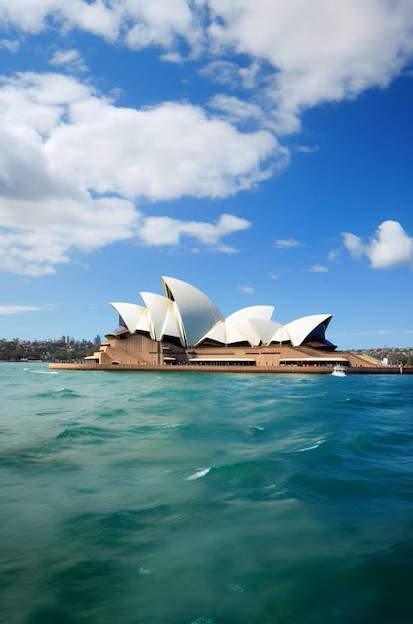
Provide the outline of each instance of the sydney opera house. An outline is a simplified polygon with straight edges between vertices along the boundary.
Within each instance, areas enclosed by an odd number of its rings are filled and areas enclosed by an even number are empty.
[[[283,325],[273,320],[274,306],[261,305],[242,308],[225,317],[211,300],[197,288],[176,278],[162,277],[164,295],[147,292],[140,292],[144,305],[132,303],[111,303],[119,316],[119,325],[106,335],[106,340],[97,352],[87,358],[87,363],[99,367],[117,367],[134,368],[167,366],[172,367],[247,367],[266,368],[300,366],[331,366],[338,364],[355,366],[348,354],[337,354],[336,347],[324,336],[332,318],[332,314],[315,314],[297,319]],[[366,366],[366,362],[357,364]]]

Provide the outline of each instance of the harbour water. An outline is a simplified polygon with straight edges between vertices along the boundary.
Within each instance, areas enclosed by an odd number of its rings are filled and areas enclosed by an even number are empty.
[[[9,624],[227,624],[412,623],[413,616],[413,376],[348,376],[219,374],[50,371],[45,364],[0,364],[1,413],[0,431],[0,622]]]

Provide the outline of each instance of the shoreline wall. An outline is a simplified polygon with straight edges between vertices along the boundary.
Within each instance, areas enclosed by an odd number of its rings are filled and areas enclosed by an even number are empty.
[[[220,373],[287,374],[332,374],[333,368],[329,366],[253,366],[221,365],[217,366],[207,365],[111,365],[91,363],[49,363],[49,369],[92,371],[103,371],[118,372],[125,371],[130,372],[134,371],[139,372],[159,372],[172,373],[177,372]],[[377,366],[375,367],[359,366],[361,367],[346,367],[346,374],[413,374],[413,367],[402,366],[384,367]]]

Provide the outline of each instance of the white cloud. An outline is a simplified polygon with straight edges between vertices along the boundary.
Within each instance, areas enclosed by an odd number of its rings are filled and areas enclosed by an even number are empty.
[[[407,266],[413,269],[413,238],[406,233],[401,224],[395,221],[388,220],[379,225],[375,234],[368,243],[364,243],[361,238],[351,233],[343,233],[343,241],[345,247],[353,257],[359,258],[364,255],[368,257],[371,268],[382,269],[391,268],[397,266]]]
[[[116,241],[132,238],[136,231],[139,216],[131,202],[118,198],[106,198],[94,199],[86,196],[77,200],[53,198],[36,200],[0,199],[2,229],[0,229],[0,265],[2,270],[20,275],[34,277],[54,273],[56,265],[69,263],[69,255],[75,248],[84,252],[94,251]]]
[[[56,263],[68,261],[70,249],[80,248],[80,214],[84,212],[90,223],[102,207],[97,201],[108,195],[120,204],[111,217],[116,235],[106,235],[105,243],[134,236],[144,221],[131,202],[141,197],[154,201],[189,197],[224,197],[250,188],[288,164],[288,153],[273,135],[299,130],[301,112],[322,102],[352,98],[371,86],[386,87],[401,72],[413,54],[413,3],[410,0],[0,0],[0,24],[33,34],[47,29],[62,32],[78,29],[137,50],[148,46],[158,46],[163,59],[181,61],[188,47],[223,83],[246,89],[246,98],[217,95],[210,102],[215,114],[187,103],[166,102],[150,109],[121,108],[91,87],[61,75],[22,74],[0,84],[0,215],[8,229],[0,234],[10,256],[3,255],[7,266],[18,266],[11,258],[21,258],[29,236],[51,220],[53,228],[56,221],[70,232],[68,237],[53,230],[54,260],[35,265],[30,270],[42,273],[52,271]],[[359,238],[346,233],[345,245],[355,255],[368,255],[374,268],[411,263],[409,237],[398,236],[404,242],[397,254],[393,244],[395,234],[386,231],[366,247]],[[76,71],[76,49],[54,54],[51,62],[71,71]],[[9,238],[20,230],[26,232],[25,244],[20,246]],[[3,38],[1,46],[10,50],[17,44]],[[259,132],[241,132],[238,128],[265,128]],[[118,223],[119,214],[125,216],[124,228]],[[18,271],[29,270],[25,260]]]
[[[299,241],[295,239],[280,239],[275,241],[275,247],[279,249],[289,249],[297,247],[302,245],[303,244]]]
[[[216,251],[223,253],[230,254],[234,254],[239,253],[240,250],[232,246],[231,246],[224,244],[220,244],[213,248]]]
[[[196,23],[196,15],[192,13],[188,2],[184,0],[153,0],[149,2],[145,0],[124,0],[117,3],[116,9],[125,24],[131,24],[125,39],[129,46],[136,49],[147,47],[151,45],[160,45],[164,47],[170,47],[174,45],[177,37],[183,37],[195,45],[198,35],[198,29]]]
[[[340,249],[333,249],[328,252],[328,261],[332,262],[336,260],[336,259],[340,254],[342,250]]]
[[[277,70],[267,93],[273,100],[274,114],[278,121],[280,130],[285,132],[297,130],[299,126],[299,116],[302,110],[324,101],[335,101],[355,96],[367,88],[374,86],[384,87],[400,72],[413,50],[413,6],[410,0],[379,1],[375,0],[313,0],[310,6],[307,0],[291,0],[287,3],[283,0],[209,0],[208,4],[215,19],[209,29],[210,36],[221,51],[231,48],[237,52],[247,54],[253,58],[269,63]]]
[[[386,221],[379,226],[375,237],[371,242],[368,249],[368,256],[370,260],[372,268],[387,268],[399,265],[407,265],[413,268],[413,238],[409,237],[399,222],[391,221]]]
[[[234,249],[221,244],[222,238],[235,232],[247,229],[252,225],[248,221],[229,214],[224,214],[217,220],[216,224],[206,223],[208,222],[184,221],[167,217],[149,217],[145,218],[142,225],[139,230],[139,237],[147,246],[178,245],[183,236],[191,238],[213,249],[227,253],[231,253],[235,251]]]
[[[348,250],[353,257],[357,258],[362,256],[365,251],[363,243],[361,238],[351,233],[346,232],[342,234],[343,238],[344,247]]]
[[[152,200],[167,200],[189,195],[196,197],[224,197],[252,187],[258,182],[271,176],[274,164],[279,156],[284,163],[284,155],[273,136],[267,132],[241,133],[227,122],[208,117],[201,108],[187,104],[169,102],[150,109],[139,110],[116,107],[101,99],[91,97],[84,101],[73,104],[70,109],[71,123],[56,127],[46,146],[47,156],[67,171],[76,172],[82,183],[101,193],[115,192],[130,197],[144,196]]]
[[[213,60],[208,63],[200,70],[200,74],[207,77],[211,82],[232,88],[243,88],[249,90],[254,89],[258,86],[259,82],[263,82],[263,78],[260,73],[260,64],[255,61],[246,66],[239,66],[236,62],[225,60],[218,60]]]
[[[276,124],[266,110],[256,103],[241,99],[237,97],[224,94],[217,94],[210,99],[208,104],[213,109],[220,112],[221,116],[230,123],[250,126],[261,127],[272,131],[277,130]],[[289,151],[285,148],[279,148],[280,154],[284,154],[284,161],[279,160],[283,167],[289,162]]]
[[[0,315],[9,315],[24,312],[30,312],[37,311],[50,310],[50,306],[38,306],[16,305],[0,305]]]
[[[200,74],[207,77],[213,82],[220,85],[233,87],[237,87],[240,81],[239,74],[239,69],[236,63],[225,60],[215,60],[210,62],[200,70]]]
[[[10,52],[14,53],[18,51],[20,47],[20,41],[16,39],[0,39],[0,49],[5,49]]]
[[[308,269],[309,272],[320,273],[326,273],[328,272],[328,268],[327,267],[323,265],[317,264],[318,265],[314,265]]]
[[[52,56],[49,62],[51,65],[64,67],[69,71],[76,73],[81,73],[86,71],[87,67],[83,58],[79,51],[75,49],[69,49],[63,50],[55,51]]]
[[[212,97],[209,101],[209,106],[213,109],[220,111],[230,122],[242,122],[251,120],[256,121],[260,121],[264,116],[262,109],[257,105],[242,100],[236,97],[223,94],[219,94]]]
[[[239,75],[243,84],[244,88],[249,89],[255,89],[258,83],[260,75],[260,65],[257,61],[253,61],[249,66],[239,68]]]
[[[195,48],[198,40],[202,35],[197,24],[197,11],[192,12],[186,0],[113,0],[109,2],[102,0],[71,0],[67,2],[56,0],[0,0],[0,21],[30,33],[38,33],[53,25],[65,29],[79,29],[102,37],[109,41],[123,41],[132,48],[138,49],[152,45],[168,48],[174,45],[179,37],[186,39]]]
[[[249,294],[247,295],[254,294],[255,290],[252,286],[246,285],[241,285],[243,286],[239,286],[238,289],[245,294]]]
[[[65,29],[76,28],[104,37],[109,40],[113,40],[119,35],[120,19],[118,12],[109,7],[101,0],[90,2],[83,0],[73,0],[64,3],[59,0],[14,0],[10,2],[6,0],[0,0],[0,21],[6,24],[10,24],[28,33],[37,33],[41,32],[53,24],[59,24]]]
[[[269,272],[271,273],[268,274],[268,278],[272,280],[278,280],[279,278],[279,276],[274,274],[274,273]]]
[[[297,145],[294,150],[298,153],[307,154],[311,154],[316,152],[319,151],[319,146],[314,146],[312,147],[304,145]]]
[[[148,244],[178,244],[183,236],[191,237],[208,248],[228,253],[237,251],[222,242],[226,236],[249,227],[249,222],[232,215],[222,215],[216,223],[174,220],[167,217],[145,217],[137,210],[133,201],[141,196],[150,200],[173,199],[189,195],[197,197],[222,197],[250,187],[270,174],[271,164],[266,164],[270,157],[277,157],[277,144],[268,132],[241,133],[226,122],[208,117],[202,109],[186,104],[169,103],[150,109],[137,110],[117,107],[109,100],[75,78],[61,75],[28,73],[9,78],[0,78],[0,143],[0,265],[2,270],[26,276],[48,275],[60,264],[67,263],[75,250],[93,251],[116,241],[135,239]]]
[[[195,0],[116,0],[107,3],[102,0],[72,0],[68,3],[57,0],[0,0],[0,22],[26,32],[36,33],[49,28],[80,29],[117,43],[123,43],[136,50],[150,46],[162,47],[161,55],[168,60],[181,60],[185,42],[196,56],[203,54],[212,75],[227,85],[235,78],[244,88],[261,91],[250,95],[266,101],[266,111],[271,114],[280,132],[290,132],[299,129],[301,112],[320,103],[354,97],[369,87],[384,87],[403,70],[413,53],[413,3],[409,0],[314,0],[309,5],[308,0]],[[252,60],[245,66],[245,56]]]

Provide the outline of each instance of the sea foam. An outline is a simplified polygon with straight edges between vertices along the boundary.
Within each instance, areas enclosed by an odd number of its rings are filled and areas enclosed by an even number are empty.
[[[195,480],[201,478],[205,476],[209,473],[212,468],[213,467],[208,467],[210,468],[203,469],[196,472],[187,478],[187,480]]]

